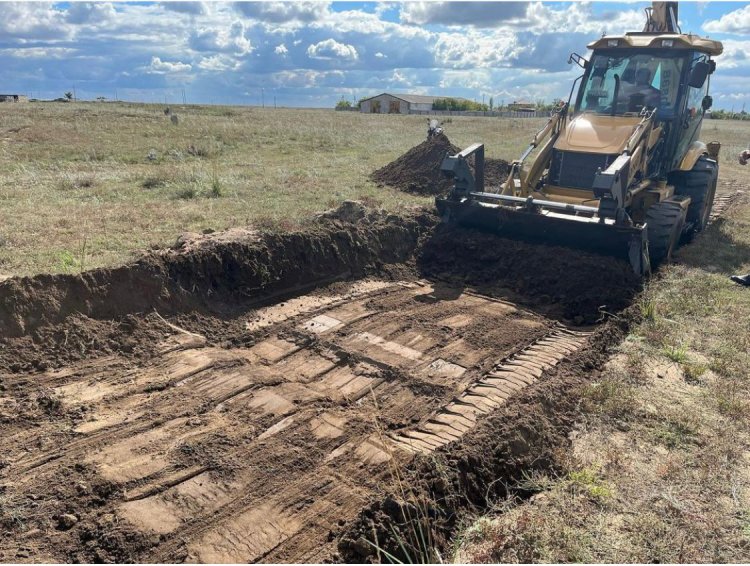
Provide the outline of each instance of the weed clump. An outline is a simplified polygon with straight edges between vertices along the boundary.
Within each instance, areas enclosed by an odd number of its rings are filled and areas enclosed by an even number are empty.
[[[167,184],[167,180],[161,176],[147,176],[141,183],[141,187],[145,189],[153,189],[157,188],[162,187]]]

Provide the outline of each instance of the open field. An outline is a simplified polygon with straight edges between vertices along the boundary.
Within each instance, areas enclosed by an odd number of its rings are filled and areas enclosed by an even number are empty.
[[[424,139],[426,119],[421,116],[364,115],[350,112],[234,107],[172,107],[180,121],[175,127],[163,112],[164,106],[120,103],[38,103],[20,106],[0,106],[0,201],[2,208],[0,235],[0,275],[77,272],[83,269],[122,264],[138,251],[153,246],[171,245],[181,232],[283,224],[286,228],[315,212],[358,198],[396,211],[410,204],[429,204],[431,199],[376,186],[367,176]],[[462,148],[477,140],[485,142],[489,158],[515,159],[545,120],[452,117],[445,127],[452,142]],[[750,127],[744,122],[715,121],[704,125],[705,139],[715,137],[724,143],[722,166],[728,171],[738,171],[733,155],[746,146]]]
[[[426,119],[418,116],[376,116],[347,112],[235,107],[172,107],[180,122],[173,126],[160,105],[36,103],[22,106],[0,106],[0,201],[2,205],[2,227],[0,231],[0,275],[21,275],[45,272],[77,272],[81,269],[122,264],[138,249],[172,244],[181,231],[218,230],[252,224],[268,227],[279,222],[288,227],[303,218],[348,199],[361,199],[396,211],[406,205],[429,203],[431,199],[411,196],[373,184],[367,176],[425,138]],[[489,157],[517,156],[543,120],[517,120],[456,117],[445,127],[453,143],[463,147],[479,139],[487,143]]]
[[[518,242],[439,224],[432,210],[404,207],[432,201],[372,185],[366,176],[424,138],[424,119],[315,111],[202,108],[179,109],[180,125],[171,125],[158,107],[115,105],[46,105],[3,116],[3,136],[20,138],[4,145],[3,190],[10,208],[3,268],[7,273],[62,272],[7,280],[0,284],[0,561],[274,562],[461,559],[480,560],[737,560],[746,553],[750,489],[749,343],[750,295],[725,277],[750,266],[750,206],[741,167],[733,162],[750,129],[739,123],[707,122],[704,139],[724,142],[717,214],[706,231],[644,287],[626,264],[603,256]],[[456,146],[485,140],[491,158],[519,153],[539,121],[454,118],[446,130]],[[383,205],[382,210],[350,203],[312,220],[308,215],[349,197]],[[183,236],[174,244],[179,232],[232,227],[231,231]],[[139,248],[162,245],[130,261]],[[65,231],[49,227],[67,218]]]

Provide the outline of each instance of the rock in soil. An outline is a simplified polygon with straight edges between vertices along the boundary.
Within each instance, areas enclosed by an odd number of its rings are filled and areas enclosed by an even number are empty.
[[[78,523],[78,519],[75,515],[71,514],[62,514],[58,519],[58,527],[63,530],[68,530],[74,526]]]

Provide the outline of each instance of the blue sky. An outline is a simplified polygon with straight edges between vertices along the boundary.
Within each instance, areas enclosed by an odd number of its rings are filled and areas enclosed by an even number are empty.
[[[0,92],[26,93],[39,98],[54,98],[74,89],[80,98],[106,97],[148,102],[180,102],[183,91],[189,103],[272,105],[329,107],[342,97],[352,100],[386,91],[466,97],[480,101],[493,97],[496,103],[566,97],[578,69],[566,64],[570,51],[586,54],[585,44],[598,36],[642,29],[646,2],[296,2],[64,2],[0,2]],[[742,2],[680,2],[681,29],[723,41],[726,53],[719,58],[711,86],[716,108],[739,109],[750,102],[750,4]]]

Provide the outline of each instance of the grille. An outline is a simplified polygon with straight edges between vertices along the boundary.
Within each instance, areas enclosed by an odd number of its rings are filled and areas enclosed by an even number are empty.
[[[617,154],[598,154],[553,150],[549,174],[549,180],[551,184],[563,187],[591,190],[596,172],[599,167],[603,171],[617,158]]]

